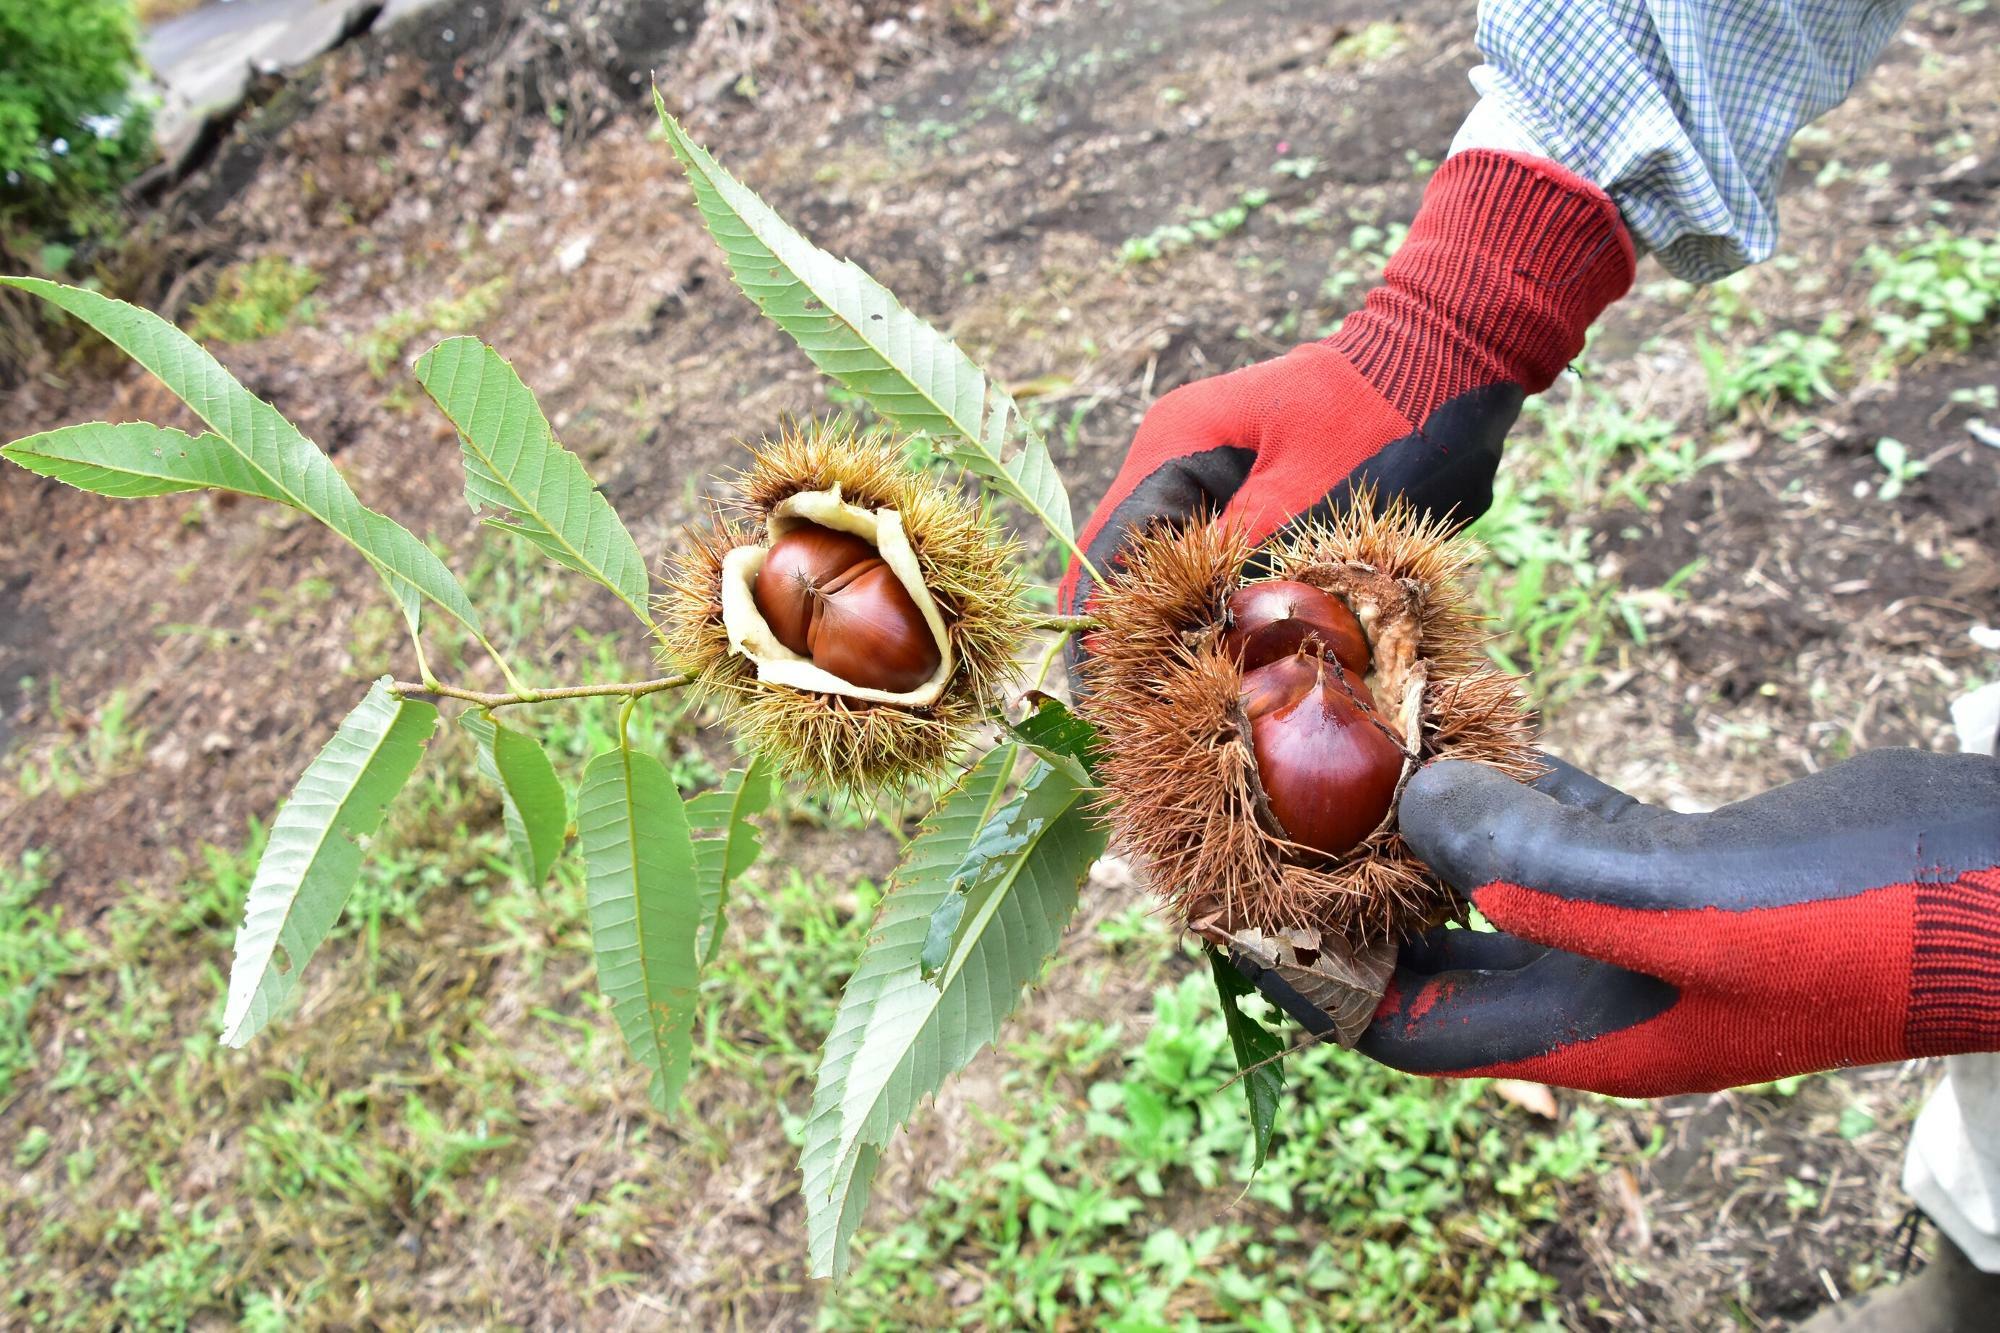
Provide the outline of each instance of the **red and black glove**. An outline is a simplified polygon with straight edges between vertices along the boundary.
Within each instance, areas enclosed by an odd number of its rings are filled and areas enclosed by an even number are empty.
[[[1469,521],[1487,508],[1502,441],[1526,394],[1541,392],[1582,349],[1589,324],[1630,286],[1634,264],[1633,246],[1608,195],[1550,161],[1478,149],[1448,158],[1432,178],[1404,244],[1385,268],[1384,279],[1334,337],[1261,364],[1176,388],[1146,414],[1120,473],[1083,531],[1082,546],[1102,571],[1131,535],[1162,519],[1179,522],[1219,511],[1240,520],[1253,540],[1262,541],[1295,517],[1338,508],[1353,484],[1369,481],[1384,499],[1401,493],[1427,510]],[[1061,592],[1065,609],[1087,603],[1090,582],[1073,563]]]
[[[1565,765],[1529,788],[1477,764],[1438,762],[1415,776],[1400,805],[1400,828],[1414,850],[1505,933],[1441,929],[1408,947],[1360,1049],[1406,1072],[1454,1076],[1500,1075],[1636,1098],[1713,1090],[1803,1073],[1916,1057],[2000,1049],[2000,759],[1887,749],[1710,813],[1690,816],[1644,805]]]

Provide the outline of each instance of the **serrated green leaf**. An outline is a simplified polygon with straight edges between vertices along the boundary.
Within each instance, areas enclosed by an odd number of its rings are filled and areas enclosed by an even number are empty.
[[[377,830],[387,805],[410,778],[437,723],[437,710],[429,704],[392,697],[387,677],[377,681],[307,768],[274,821],[247,899],[245,919],[237,934],[223,1027],[223,1043],[240,1047],[262,1030],[294,991],[304,967],[336,921],[359,875],[364,839]]]
[[[845,1267],[848,1245],[863,1213],[881,1147],[918,1104],[995,1037],[1023,991],[1051,955],[1076,904],[1078,884],[1105,844],[1102,829],[1075,807],[1056,820],[1040,839],[1041,854],[1023,859],[1013,891],[994,893],[982,929],[969,933],[932,984],[918,969],[930,915],[952,888],[952,878],[980,830],[1003,804],[1006,782],[1020,748],[1010,744],[991,751],[934,811],[925,830],[910,843],[893,887],[878,911],[866,950],[848,981],[822,1059],[801,1157],[813,1273],[837,1277]]]
[[[278,500],[220,437],[208,433],[195,438],[181,431],[142,422],[117,424],[83,423],[35,435],[0,446],[0,456],[30,471],[98,495],[121,499],[153,497],[215,487]]]
[[[632,537],[606,498],[597,490],[579,458],[557,442],[539,404],[508,361],[474,337],[455,337],[439,344],[419,358],[414,369],[420,383],[458,430],[464,454],[467,500],[476,514],[486,508],[509,516],[508,520],[489,520],[490,525],[526,538],[557,562],[590,577],[616,594],[643,622],[651,624],[646,608],[648,581],[645,563]]]
[[[479,772],[501,791],[503,821],[513,853],[526,881],[533,886],[543,885],[566,840],[568,821],[567,798],[556,773],[543,748],[533,737],[506,727],[485,713],[468,713],[460,716],[460,725],[477,739]]]
[[[1022,784],[1019,792],[980,829],[950,879],[950,891],[932,912],[920,963],[927,976],[934,975],[963,947],[968,935],[983,928],[992,911],[994,895],[1008,893],[1021,883],[1021,876],[1064,814],[1083,802],[1088,788],[1067,768],[1038,761]]]
[[[392,520],[363,506],[327,457],[273,407],[247,392],[219,363],[179,329],[150,312],[88,290],[31,278],[3,277],[0,284],[31,293],[83,321],[143,366],[188,405],[239,458],[241,471],[229,472],[243,485],[224,480],[205,482],[284,503],[312,515],[354,546],[381,576],[415,632],[425,599],[439,606],[485,643],[474,610],[455,577],[427,546]]]
[[[652,1077],[649,1087],[655,1106],[671,1107],[688,1075],[697,985],[696,943],[700,924],[700,896],[694,878],[694,851],[684,805],[664,766],[657,759],[622,746],[590,761],[578,799],[578,840],[585,865],[589,916],[600,985],[629,1048]]]
[[[1273,1134],[1284,1085],[1281,1064],[1275,1058],[1284,1051],[1283,1039],[1240,1010],[1237,1000],[1254,992],[1253,985],[1212,946],[1207,950],[1233,1051],[1241,1077],[1253,1129],[1255,1166],[1263,1166]]]
[[[1100,756],[1100,736],[1094,725],[1071,711],[1068,706],[1052,696],[1030,694],[1036,708],[1020,722],[1006,724],[1009,732],[1047,762],[1067,769],[1081,785],[1094,780]]]
[[[689,823],[695,834],[696,873],[701,895],[702,936],[699,955],[704,969],[713,961],[721,942],[730,883],[753,864],[762,850],[760,832],[750,819],[767,808],[772,798],[772,778],[769,766],[760,754],[745,768],[730,771],[715,790],[699,794],[686,802]]]
[[[738,286],[824,371],[905,431],[931,434],[951,458],[1027,509],[1071,552],[1078,555],[1069,500],[1044,440],[1021,416],[1016,403],[953,342],[903,306],[887,289],[852,261],[840,260],[813,245],[694,142],[666,109],[656,89],[656,109],[671,148],[684,167],[709,232],[720,245]]]

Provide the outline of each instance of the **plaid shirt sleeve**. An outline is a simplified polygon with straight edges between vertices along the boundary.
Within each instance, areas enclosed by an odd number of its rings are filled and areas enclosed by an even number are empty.
[[[1634,239],[1680,278],[1704,283],[1771,256],[1777,240],[1776,192],[1792,134],[1842,101],[1875,61],[1909,9],[1910,0],[1481,0],[1476,39],[1486,62],[1471,74],[1481,101],[1452,146],[1535,150],[1604,188],[1618,204]]]

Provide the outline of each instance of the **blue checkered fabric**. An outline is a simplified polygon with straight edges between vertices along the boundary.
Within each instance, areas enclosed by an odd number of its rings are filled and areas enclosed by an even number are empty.
[[[1617,202],[1635,239],[1677,276],[1703,283],[1770,256],[1777,241],[1776,192],[1792,134],[1839,103],[1873,64],[1909,9],[1909,0],[1481,0],[1476,40],[1487,62],[1471,74],[1488,119],[1495,108],[1561,164],[1603,187]]]

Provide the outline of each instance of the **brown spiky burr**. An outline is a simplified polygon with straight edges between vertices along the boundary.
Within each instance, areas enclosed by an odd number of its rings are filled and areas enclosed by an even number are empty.
[[[1369,494],[1358,494],[1347,512],[1327,522],[1305,524],[1258,552],[1232,524],[1217,520],[1141,536],[1091,607],[1101,626],[1090,637],[1081,708],[1103,733],[1103,781],[1116,840],[1136,858],[1188,928],[1218,943],[1248,932],[1376,950],[1462,912],[1460,900],[1416,859],[1398,835],[1392,808],[1353,849],[1331,856],[1293,840],[1274,813],[1269,783],[1281,776],[1261,771],[1245,695],[1244,635],[1232,617],[1232,596],[1260,580],[1282,580],[1288,603],[1310,602],[1294,585],[1319,589],[1355,614],[1370,652],[1363,677],[1315,657],[1318,680],[1347,681],[1344,701],[1329,695],[1325,706],[1374,726],[1404,750],[1395,794],[1417,766],[1436,758],[1474,759],[1527,779],[1539,771],[1532,747],[1532,722],[1519,681],[1495,669],[1483,649],[1485,628],[1468,604],[1461,580],[1477,557],[1477,546],[1399,501],[1378,508]],[[1333,657],[1333,635],[1293,635],[1284,650]],[[1248,705],[1260,715],[1271,706],[1253,690]],[[1378,755],[1367,787],[1381,781]],[[1254,553],[1259,571],[1244,573]],[[1236,598],[1237,610],[1258,602]]]
[[[912,468],[896,436],[840,418],[785,424],[776,436],[752,447],[750,465],[734,478],[733,497],[690,531],[667,561],[658,615],[673,666],[695,674],[694,688],[721,704],[728,724],[786,773],[820,786],[851,791],[943,774],[977,726],[999,712],[998,690],[1027,632],[1017,546],[976,502],[941,476]],[[828,579],[804,589],[812,604],[789,612],[772,601],[773,579],[759,596],[757,576],[774,546],[807,538],[829,523],[854,536],[848,543],[816,538],[835,553]],[[879,643],[845,641],[844,634],[882,631],[893,620],[901,656],[895,669],[871,676],[884,659]],[[864,614],[839,620],[847,599],[865,593]]]

